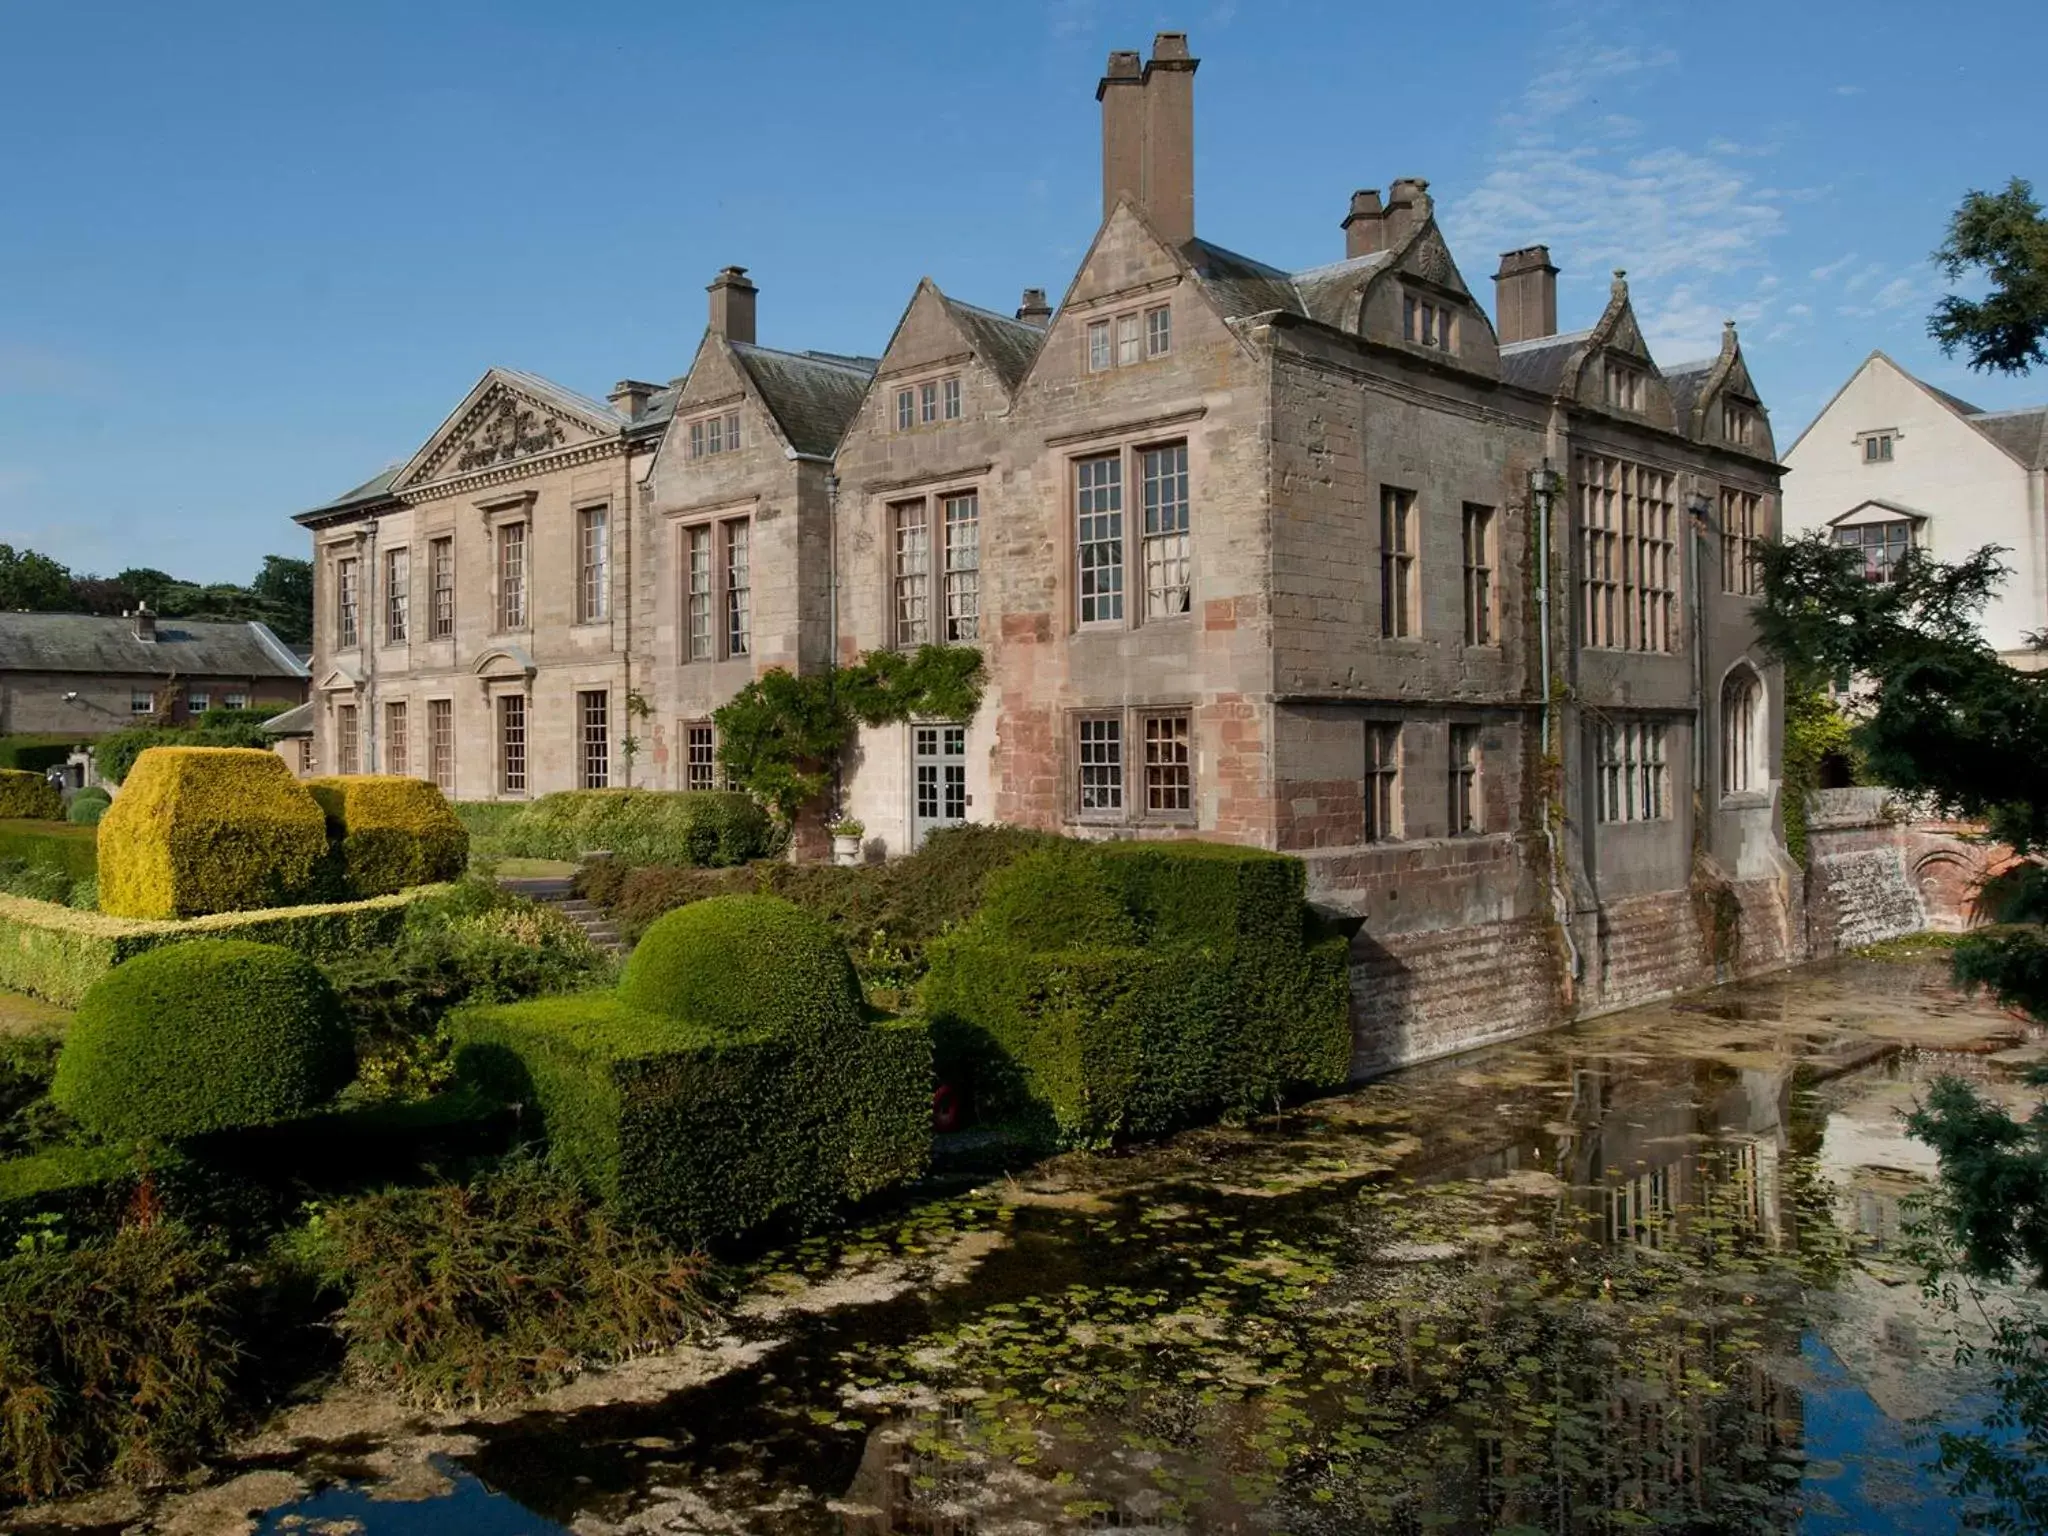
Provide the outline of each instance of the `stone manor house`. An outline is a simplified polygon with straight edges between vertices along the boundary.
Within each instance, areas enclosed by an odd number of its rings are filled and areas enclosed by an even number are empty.
[[[1622,273],[1590,325],[1559,333],[1556,269],[1539,243],[1501,257],[1490,315],[1452,258],[1422,179],[1351,194],[1328,265],[1288,272],[1202,239],[1194,216],[1193,82],[1185,35],[1161,32],[1148,59],[1118,51],[1101,80],[1103,221],[1057,307],[1032,288],[1012,316],[987,311],[921,280],[877,358],[766,347],[757,338],[757,287],[735,266],[710,282],[709,322],[686,374],[663,384],[621,381],[603,404],[528,374],[494,368],[405,463],[297,519],[313,536],[318,580],[313,752],[322,770],[419,773],[461,799],[517,798],[575,786],[712,787],[718,780],[713,710],[766,668],[816,669],[880,646],[978,645],[989,681],[978,715],[867,730],[847,766],[841,801],[882,857],[951,822],[988,819],[1102,837],[1202,835],[1298,854],[1320,906],[1353,927],[1359,1071],[1421,1058],[1777,962],[1803,951],[1802,893],[1779,817],[1780,677],[1753,645],[1754,543],[1779,525],[1779,473],[1770,426],[1731,326],[1715,357],[1661,367],[1646,348]]]

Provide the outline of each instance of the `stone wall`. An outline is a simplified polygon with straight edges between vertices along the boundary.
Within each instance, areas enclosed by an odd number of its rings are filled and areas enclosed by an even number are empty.
[[[1881,788],[1818,790],[1809,797],[1807,946],[1814,959],[1921,930],[1960,932],[1984,920],[1976,899],[1983,882],[2013,860],[2011,849],[1983,841],[1975,829],[1928,816],[1916,816]]]

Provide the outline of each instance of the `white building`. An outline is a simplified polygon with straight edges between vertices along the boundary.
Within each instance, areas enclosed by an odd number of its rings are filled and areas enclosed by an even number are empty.
[[[2043,664],[2025,637],[2048,628],[2048,405],[1989,413],[1915,378],[1882,352],[1872,352],[1783,457],[1789,471],[1782,492],[1786,535],[1829,529],[1838,542],[1863,549],[1869,578],[1885,581],[1905,548],[1919,548],[1942,560],[1956,560],[1989,543],[2002,546],[2012,573],[1983,618],[1987,638],[2007,659],[2025,667]]]

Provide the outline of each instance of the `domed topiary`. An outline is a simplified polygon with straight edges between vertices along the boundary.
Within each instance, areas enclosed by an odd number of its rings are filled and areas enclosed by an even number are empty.
[[[823,922],[780,898],[756,895],[707,898],[667,913],[647,930],[632,954],[619,985],[619,996],[628,1006],[730,1038],[766,1034],[828,1036],[863,1024],[859,979],[842,945]]]
[[[88,990],[68,1031],[51,1089],[55,1101],[89,1130],[110,1140],[167,1140],[290,1118],[320,1105],[347,1083],[353,1071],[351,1039],[337,997],[317,966],[304,956],[277,946],[232,940],[196,940],[151,950],[116,967]]]
[[[110,915],[143,918],[175,918],[288,905],[309,900],[328,847],[324,813],[275,753],[255,748],[152,747],[140,754],[99,827],[98,851],[101,909]]]
[[[75,792],[66,810],[66,819],[73,824],[90,826],[95,825],[101,820],[111,803],[111,797],[106,790],[97,786],[90,786]]]
[[[468,834],[438,788],[425,780],[395,775],[348,775],[310,779],[303,782],[326,816],[336,898],[357,899],[389,894],[415,886],[459,878],[467,864]]]

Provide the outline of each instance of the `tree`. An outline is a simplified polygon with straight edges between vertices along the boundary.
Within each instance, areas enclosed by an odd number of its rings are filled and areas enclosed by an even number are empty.
[[[30,550],[17,550],[11,545],[0,543],[0,611],[62,611],[70,607],[71,574],[67,568],[50,558]]]
[[[1971,369],[2016,374],[2048,362],[2048,224],[2029,182],[2015,176],[2001,193],[1971,190],[1952,217],[1946,237],[1933,258],[1952,284],[1979,270],[1988,277],[1991,292],[1979,302],[1952,295],[1940,299],[1929,321],[1929,332],[1947,356],[1964,349]]]

